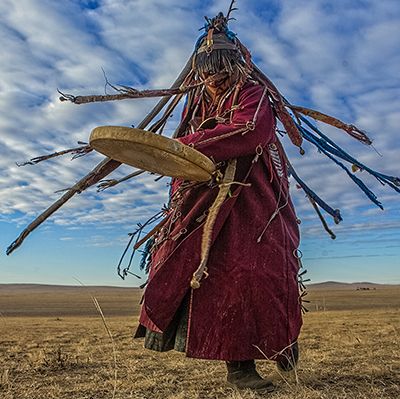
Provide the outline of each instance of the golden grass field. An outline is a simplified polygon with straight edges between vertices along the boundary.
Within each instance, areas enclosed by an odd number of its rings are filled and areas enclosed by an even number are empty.
[[[82,287],[72,288],[36,286],[18,286],[0,285],[0,399],[103,398],[161,399],[208,398],[254,398],[269,397],[274,399],[353,398],[357,399],[400,398],[400,286],[382,287],[358,292],[354,287],[326,286],[311,288],[308,297],[313,302],[307,306],[312,310],[304,316],[304,327],[300,339],[301,360],[295,373],[280,375],[271,361],[258,362],[260,373],[271,377],[277,386],[276,393],[262,396],[249,391],[237,391],[225,385],[225,367],[222,362],[187,359],[182,353],[170,352],[161,354],[142,349],[142,340],[131,340],[139,309],[138,302],[142,293],[137,289],[98,288]],[[97,299],[104,314],[104,320],[94,306],[91,295]]]

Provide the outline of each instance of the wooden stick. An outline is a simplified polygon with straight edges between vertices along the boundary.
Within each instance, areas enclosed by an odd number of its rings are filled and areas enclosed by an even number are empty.
[[[105,180],[101,180],[97,187],[97,191],[100,192],[130,179],[138,176],[146,172],[147,171],[141,170],[140,170],[132,173],[118,180],[114,179]]]
[[[19,236],[6,250],[6,254],[9,255],[23,243],[27,236],[71,198],[76,194],[81,192],[103,179],[121,165],[121,163],[106,157],[102,162],[97,165],[93,170],[79,181],[72,187],[58,200],[48,208],[25,228]],[[148,125],[167,103],[171,96],[169,95],[162,98],[138,126],[138,128],[143,129]],[[190,72],[192,65],[192,55],[186,64],[184,68],[172,86],[173,89],[180,86]]]
[[[68,101],[78,105],[96,102],[102,102],[119,100],[130,99],[144,98],[161,97],[170,96],[183,93],[185,91],[180,88],[165,89],[155,90],[146,90],[140,91],[132,88],[131,91],[127,90],[122,93],[117,94],[103,95],[98,95],[76,96],[68,94],[65,94],[59,91],[60,95],[59,100],[63,102]]]

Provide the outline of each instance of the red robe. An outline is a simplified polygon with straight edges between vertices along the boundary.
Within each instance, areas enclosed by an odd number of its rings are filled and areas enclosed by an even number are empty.
[[[205,216],[218,192],[218,187],[212,188],[205,184],[188,189],[175,199],[168,221],[156,239],[156,248],[152,255],[149,282],[145,290],[140,322],[145,327],[158,332],[165,330],[173,318],[185,295],[190,291],[189,321],[186,348],[187,356],[196,358],[230,360],[241,360],[271,358],[297,340],[302,323],[298,284],[299,263],[295,253],[299,243],[299,234],[296,216],[289,196],[287,172],[281,147],[275,134],[275,119],[264,87],[248,81],[241,90],[231,118],[221,119],[214,129],[202,129],[179,139],[182,143],[189,144],[218,163],[237,157],[235,181],[248,184],[231,186],[231,195],[226,198],[219,212],[213,229],[212,244],[207,265],[209,276],[201,281],[201,287],[193,291],[190,287],[190,281],[200,262],[201,241]],[[233,98],[231,94],[226,100],[219,115],[231,109]]]

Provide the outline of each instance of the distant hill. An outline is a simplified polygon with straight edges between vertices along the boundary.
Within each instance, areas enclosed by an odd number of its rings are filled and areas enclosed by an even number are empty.
[[[141,290],[139,287],[104,286],[98,286],[62,285],[40,284],[27,284],[23,283],[19,284],[6,284],[0,283],[0,293],[11,292],[37,292],[35,293],[44,292],[81,292],[79,291],[94,292],[98,291],[105,292],[115,292],[119,290],[122,292]],[[333,281],[325,281],[327,282],[315,283],[306,283],[307,289],[316,290],[353,290],[359,288],[367,288],[372,289],[387,288],[400,286],[400,284],[381,284],[370,282],[357,282],[349,283]]]
[[[23,292],[55,292],[53,291],[61,292],[61,291],[65,292],[88,291],[86,292],[95,291],[104,291],[102,292],[112,291],[114,292],[119,290],[123,291],[138,290],[140,289],[137,287],[131,287],[109,286],[90,286],[92,285],[84,286],[78,285],[74,286],[70,285],[62,285],[40,284],[6,284],[0,283],[0,293],[7,291],[10,292],[14,292],[18,291]]]
[[[310,284],[307,284],[307,289],[312,290],[345,290],[368,289],[380,289],[385,288],[396,287],[400,285],[381,284],[369,282],[360,282],[348,283],[332,281],[328,281],[326,282]]]

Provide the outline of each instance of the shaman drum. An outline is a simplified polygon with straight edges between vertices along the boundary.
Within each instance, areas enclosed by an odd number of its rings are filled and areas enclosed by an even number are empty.
[[[99,152],[110,158],[131,166],[151,172],[166,176],[182,178],[186,180],[197,181],[208,181],[215,170],[215,165],[209,158],[198,151],[173,139],[168,138],[145,130],[118,126],[102,126],[96,128],[91,132],[90,141],[90,146]]]

